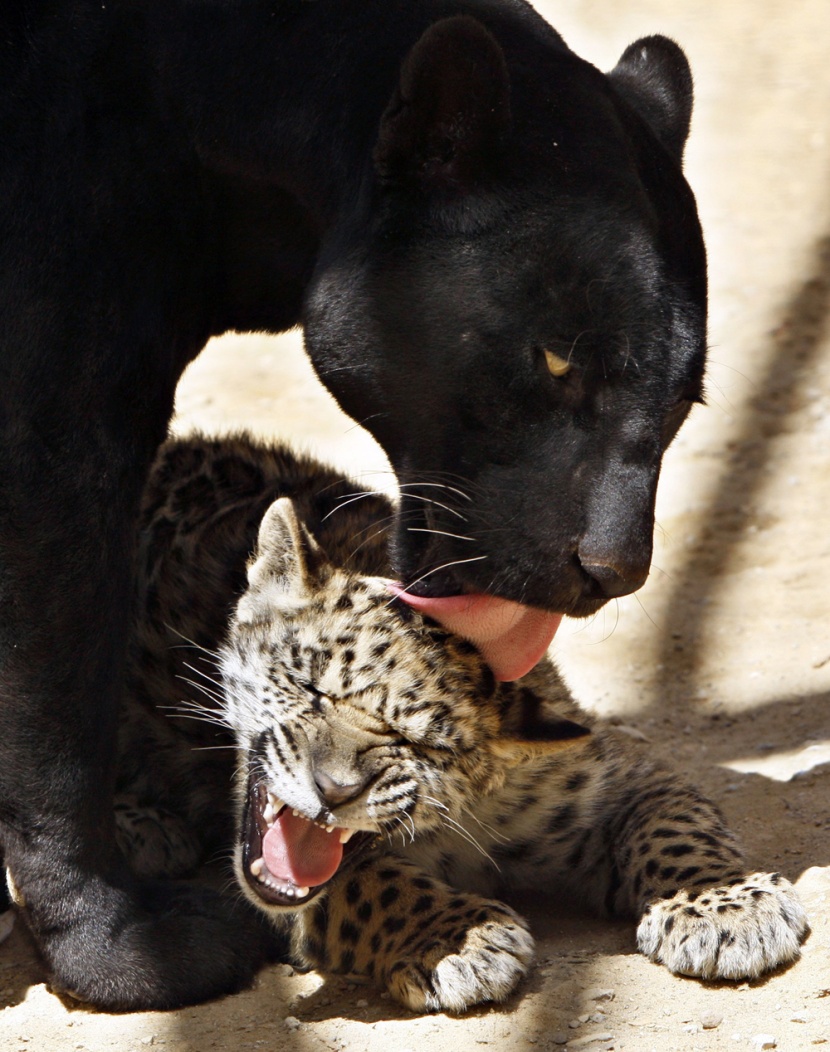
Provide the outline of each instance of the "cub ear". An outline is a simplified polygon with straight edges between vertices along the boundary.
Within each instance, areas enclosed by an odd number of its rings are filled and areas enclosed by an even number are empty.
[[[514,703],[518,708],[518,720],[514,720],[517,713],[512,712],[509,727],[505,729],[503,735],[492,743],[494,754],[507,765],[514,766],[526,761],[550,755],[586,742],[591,734],[590,729],[546,709],[535,696],[527,692]]]
[[[483,24],[468,16],[455,16],[435,22],[416,43],[401,67],[399,84],[383,116],[374,155],[376,170],[385,182],[414,188],[467,190],[488,173],[499,153],[510,126],[510,93],[508,73],[502,49]]]
[[[320,572],[326,560],[322,550],[298,518],[291,498],[283,497],[273,502],[267,510],[260,525],[255,552],[248,566],[249,593],[255,593],[258,606],[264,600],[270,605],[290,607],[300,604],[310,598],[319,582]],[[244,596],[236,612],[240,620],[246,620],[246,605]]]
[[[663,36],[655,35],[637,40],[626,49],[616,66],[608,75],[615,88],[647,122],[662,143],[677,160],[681,161],[690,126],[693,101],[693,84],[691,70],[684,52],[675,42]]]

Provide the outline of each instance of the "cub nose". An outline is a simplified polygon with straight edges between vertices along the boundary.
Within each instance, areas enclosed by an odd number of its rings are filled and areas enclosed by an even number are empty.
[[[329,806],[333,807],[358,797],[368,784],[368,778],[360,778],[346,782],[334,777],[324,770],[319,768],[314,770],[313,777],[322,797]]]
[[[635,592],[644,584],[649,572],[649,564],[619,567],[604,563],[593,561],[584,562],[580,560],[582,568],[594,585],[592,598],[616,598]]]

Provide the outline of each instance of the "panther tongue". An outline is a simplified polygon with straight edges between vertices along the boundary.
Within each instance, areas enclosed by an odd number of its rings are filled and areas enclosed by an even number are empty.
[[[336,829],[330,833],[302,817],[294,815],[289,807],[285,807],[263,837],[262,846],[263,857],[266,867],[275,878],[302,887],[314,887],[326,883],[336,872],[342,859],[343,849]]]
[[[561,622],[562,615],[548,612],[484,594],[476,593],[437,598],[416,596],[405,592],[398,584],[390,584],[390,589],[403,601],[415,609],[437,621],[447,629],[475,644],[499,681],[519,679],[534,667],[547,650]]]

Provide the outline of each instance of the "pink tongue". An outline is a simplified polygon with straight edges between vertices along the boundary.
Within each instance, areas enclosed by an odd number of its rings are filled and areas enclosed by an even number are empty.
[[[561,622],[562,615],[548,612],[484,594],[473,594],[434,598],[416,596],[406,593],[398,584],[390,584],[390,590],[410,606],[437,621],[447,629],[475,644],[499,681],[519,679],[534,667],[546,652]]]
[[[313,887],[326,883],[336,872],[342,859],[343,849],[336,829],[329,833],[303,818],[293,815],[290,809],[285,807],[263,838],[262,848],[265,864],[270,873],[279,880],[301,887]]]

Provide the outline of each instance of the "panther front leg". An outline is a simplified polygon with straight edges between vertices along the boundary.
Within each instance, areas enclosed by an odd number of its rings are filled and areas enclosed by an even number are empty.
[[[614,859],[621,883],[614,905],[641,918],[637,932],[638,948],[652,960],[664,964],[674,973],[709,979],[751,979],[799,957],[801,943],[808,929],[805,913],[790,882],[779,874],[749,873],[734,839],[718,809],[695,790],[663,772],[655,771],[649,779],[628,794],[614,838]]]
[[[323,900],[298,915],[292,942],[295,958],[302,964],[340,972],[367,975],[386,985],[395,999],[414,1011],[461,1011],[479,1003],[506,1000],[526,972],[534,956],[534,945],[524,920],[502,903],[457,891],[425,874],[419,867],[390,855],[368,859],[334,883]]]

